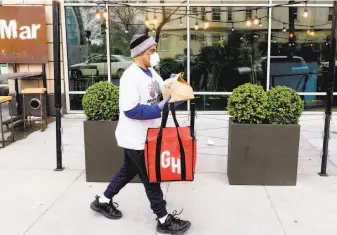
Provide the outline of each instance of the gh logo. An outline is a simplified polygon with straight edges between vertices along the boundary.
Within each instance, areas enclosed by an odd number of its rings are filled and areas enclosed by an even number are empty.
[[[163,168],[167,168],[171,167],[171,169],[172,173],[176,173],[181,174],[181,166],[180,159],[176,159],[175,157],[171,156],[170,152],[166,150],[161,153],[161,167]]]

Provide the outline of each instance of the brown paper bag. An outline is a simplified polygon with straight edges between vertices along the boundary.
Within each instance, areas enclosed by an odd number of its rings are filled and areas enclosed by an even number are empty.
[[[171,103],[190,100],[195,98],[194,95],[192,87],[183,79],[183,77],[182,73],[178,73],[176,77],[170,78],[164,81],[164,84],[162,89],[162,93],[164,100],[170,94],[171,94],[171,98],[169,102],[170,103]]]

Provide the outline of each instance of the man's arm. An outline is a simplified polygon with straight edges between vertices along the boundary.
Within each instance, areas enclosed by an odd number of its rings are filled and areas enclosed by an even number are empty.
[[[161,116],[161,111],[158,105],[149,105],[137,104],[135,107],[130,110],[126,111],[124,111],[124,113],[128,118],[133,119],[142,120],[146,120],[160,118]]]

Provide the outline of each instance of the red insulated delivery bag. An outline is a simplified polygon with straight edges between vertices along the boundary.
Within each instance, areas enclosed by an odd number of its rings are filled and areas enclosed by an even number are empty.
[[[191,104],[191,111],[190,126],[180,127],[177,121],[174,105],[170,103],[170,108],[175,125],[175,127],[166,127],[166,125],[169,113],[168,105],[166,105],[164,109],[160,128],[149,128],[147,134],[144,153],[146,168],[149,180],[152,183],[158,182],[179,181],[193,181],[195,172],[197,151],[197,145],[194,132],[195,114],[195,104]]]

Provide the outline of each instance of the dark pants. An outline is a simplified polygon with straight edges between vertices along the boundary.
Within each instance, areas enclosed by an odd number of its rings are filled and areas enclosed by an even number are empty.
[[[120,170],[114,177],[108,186],[104,194],[107,198],[112,198],[128,183],[138,174],[139,177],[143,184],[145,188],[146,193],[151,205],[151,208],[158,218],[164,217],[167,213],[166,208],[166,202],[164,199],[162,190],[159,183],[150,183],[147,175],[146,170],[144,158],[144,151],[136,150],[124,149],[124,163]]]

